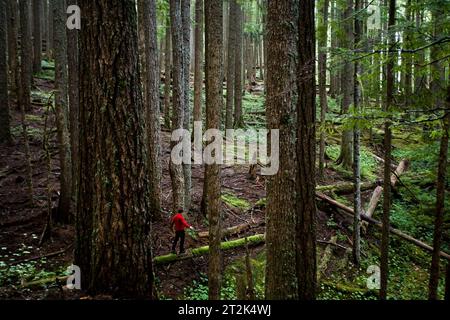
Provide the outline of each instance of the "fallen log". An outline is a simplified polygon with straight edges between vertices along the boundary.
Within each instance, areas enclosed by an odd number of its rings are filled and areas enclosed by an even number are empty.
[[[201,256],[209,253],[209,246],[204,246],[188,250],[185,254],[179,255],[174,254],[170,254],[154,257],[153,261],[155,265],[164,264],[183,260]],[[221,250],[228,250],[247,245],[255,246],[265,242],[265,234],[258,234],[256,235],[247,237],[229,241],[221,243]]]
[[[329,185],[319,186],[316,187],[316,191],[321,192],[331,192],[337,194],[344,194],[353,193],[354,191],[354,183],[352,182],[339,182],[341,183],[333,184]],[[361,191],[365,191],[371,189],[375,187],[381,183],[381,181],[374,181],[372,182],[365,182],[361,183]]]
[[[246,223],[238,225],[223,229],[222,231],[222,235],[223,237],[235,235],[248,230],[255,227],[258,227],[265,224],[265,221],[262,221],[258,223]],[[198,238],[208,238],[209,236],[209,231],[202,231],[197,234]]]
[[[381,198],[381,196],[383,192],[383,187],[379,186],[377,186],[373,193],[367,209],[365,213],[366,216],[371,217],[372,217]],[[403,172],[407,170],[408,165],[408,161],[406,160],[402,160],[397,167],[394,172],[391,176],[390,182],[392,187],[394,188],[399,180],[399,178],[403,173]],[[363,224],[363,229],[365,230],[367,226],[367,224]]]
[[[395,235],[429,252],[433,252],[433,247],[404,233],[401,231],[390,226],[390,232]],[[342,210],[345,214],[353,219],[354,215],[353,209],[348,207],[321,193],[316,193],[316,197],[321,200],[326,202]],[[367,222],[372,224],[381,229],[383,224],[381,222],[370,217],[362,213],[361,219]],[[440,250],[440,256],[450,261],[450,255]]]

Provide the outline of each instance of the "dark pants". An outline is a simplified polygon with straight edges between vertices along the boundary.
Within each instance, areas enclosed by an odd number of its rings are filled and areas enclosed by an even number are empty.
[[[175,236],[175,238],[172,247],[172,251],[175,251],[177,245],[179,239],[180,241],[180,252],[183,253],[184,251],[185,232],[184,230],[182,231],[176,231]]]

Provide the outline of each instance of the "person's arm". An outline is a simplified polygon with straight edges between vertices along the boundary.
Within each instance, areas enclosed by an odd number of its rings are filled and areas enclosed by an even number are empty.
[[[183,216],[181,216],[181,220],[185,228],[191,228],[192,230],[192,226],[187,222]]]

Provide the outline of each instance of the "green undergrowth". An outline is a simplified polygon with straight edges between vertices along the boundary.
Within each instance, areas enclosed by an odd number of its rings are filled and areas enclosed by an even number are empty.
[[[221,198],[227,205],[240,209],[244,211],[250,209],[251,205],[246,199],[240,198],[233,194],[228,192],[229,193],[223,193],[221,197]]]
[[[372,152],[366,147],[362,146],[360,151],[361,171],[361,178],[369,180],[375,180],[377,177],[378,165],[374,157]],[[346,178],[351,179],[354,174],[350,171],[343,169],[342,166],[336,165],[335,162],[338,158],[340,154],[340,145],[335,144],[329,145],[326,149],[326,155],[333,161],[328,165],[336,171],[340,173]]]
[[[28,246],[23,244],[14,252],[9,252],[6,247],[0,247],[0,287],[17,286],[24,282],[28,282],[53,277],[62,274],[66,271],[66,267],[59,267],[49,266],[46,258],[42,258],[37,260],[27,261],[22,263],[14,264],[15,262],[20,261],[28,257],[33,249],[33,246]]]

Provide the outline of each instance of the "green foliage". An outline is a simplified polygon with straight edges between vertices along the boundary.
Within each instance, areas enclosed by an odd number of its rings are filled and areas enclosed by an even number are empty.
[[[366,147],[362,146],[360,150],[361,172],[361,177],[368,180],[376,180],[377,174],[378,166],[376,161],[373,156],[373,153]],[[337,160],[340,154],[340,145],[333,145],[327,146],[326,151],[327,156],[334,162]],[[353,176],[353,173],[346,170],[342,169],[342,167],[338,166],[333,163],[331,167],[345,176],[345,177],[350,178]]]
[[[15,286],[19,285],[23,282],[28,282],[53,277],[64,272],[67,268],[62,267],[52,270],[48,270],[42,266],[47,265],[47,260],[44,258],[38,260],[25,262],[13,265],[11,264],[30,254],[33,248],[32,246],[28,246],[22,243],[21,247],[17,249],[14,253],[9,253],[6,247],[0,248],[0,266],[0,287],[9,286]]]
[[[235,195],[231,193],[225,193],[223,194],[222,194],[221,198],[227,205],[235,207],[245,211],[251,208],[251,204],[246,200],[241,198],[239,198]]]
[[[183,295],[181,298],[185,300],[208,300],[208,279],[207,274],[201,273],[198,280],[193,280],[191,285],[185,288]],[[235,282],[233,282],[231,278],[225,276],[222,283],[221,292],[221,300],[236,300],[235,287]]]

